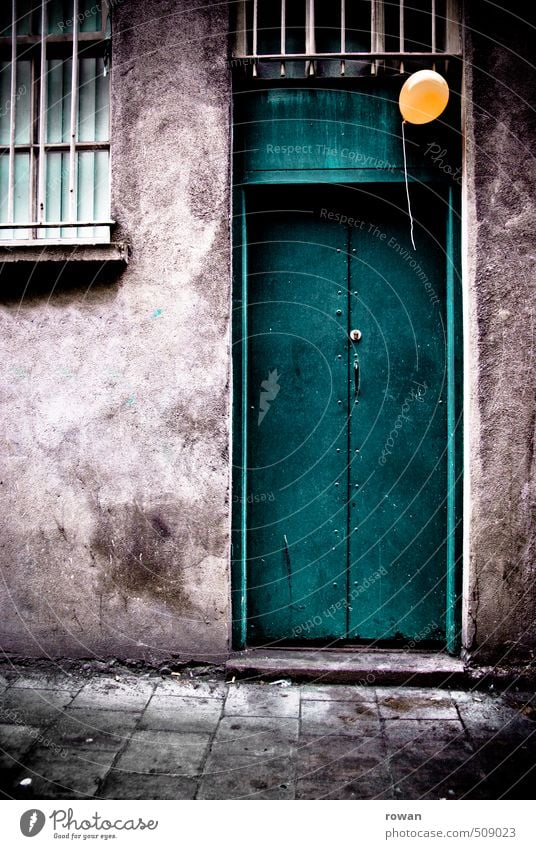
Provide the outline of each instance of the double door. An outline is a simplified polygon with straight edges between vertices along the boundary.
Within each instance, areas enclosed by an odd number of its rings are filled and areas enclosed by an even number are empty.
[[[247,638],[249,644],[385,641],[443,642],[445,634],[447,554],[447,414],[448,360],[446,322],[445,204],[438,201],[433,216],[429,200],[413,190],[417,251],[412,250],[403,188],[353,187],[259,188],[249,194],[246,211],[247,317],[243,328],[247,358],[244,438],[243,503]]]

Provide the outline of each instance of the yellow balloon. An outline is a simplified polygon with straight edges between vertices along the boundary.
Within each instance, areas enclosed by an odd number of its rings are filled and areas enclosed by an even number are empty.
[[[449,89],[447,81],[437,72],[429,70],[422,70],[414,73],[406,80],[400,92],[399,105],[402,116],[407,121],[414,124],[424,124],[436,119],[444,110],[447,105],[449,97]]]

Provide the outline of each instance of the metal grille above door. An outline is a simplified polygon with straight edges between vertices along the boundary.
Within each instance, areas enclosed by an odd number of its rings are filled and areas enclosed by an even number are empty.
[[[326,0],[242,0],[235,4],[233,30],[235,37],[233,56],[235,67],[245,67],[254,76],[352,76],[389,70],[404,71],[406,62],[410,61],[413,68],[432,62],[444,65],[448,59],[461,53],[459,0],[402,0],[392,3],[381,0],[341,0],[337,3]]]

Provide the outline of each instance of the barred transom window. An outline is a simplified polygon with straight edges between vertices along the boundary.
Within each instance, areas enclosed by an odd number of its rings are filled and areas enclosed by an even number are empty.
[[[0,8],[0,241],[79,242],[107,242],[110,238],[110,182],[109,79],[108,68],[110,37],[109,4],[103,0],[2,0]]]
[[[239,0],[236,4],[234,62],[235,67],[243,66],[251,70],[252,75],[276,76],[322,76],[374,74],[382,70],[404,71],[404,60],[432,59],[442,63],[461,52],[458,0]]]

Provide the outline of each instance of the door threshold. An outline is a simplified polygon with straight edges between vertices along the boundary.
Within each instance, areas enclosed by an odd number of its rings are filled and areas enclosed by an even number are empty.
[[[318,684],[355,684],[365,686],[461,687],[468,684],[469,676],[461,659],[452,657],[442,652],[413,651],[409,652],[403,649],[373,649],[356,647],[353,651],[330,649],[279,649],[275,650],[249,649],[232,654],[226,664],[227,675],[239,678],[273,680],[286,678],[295,681],[306,681]]]

